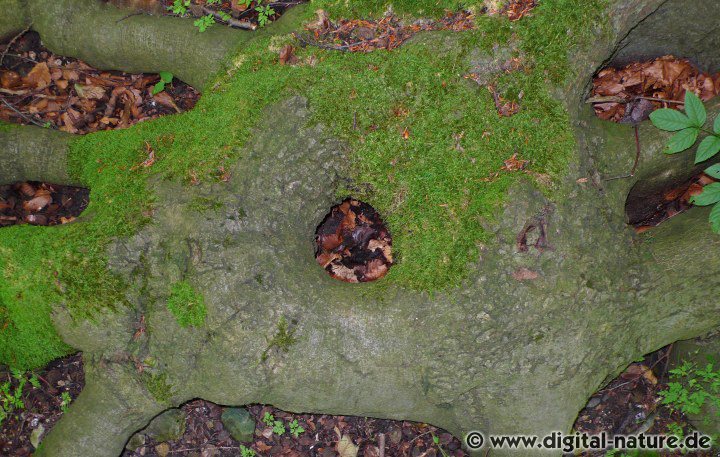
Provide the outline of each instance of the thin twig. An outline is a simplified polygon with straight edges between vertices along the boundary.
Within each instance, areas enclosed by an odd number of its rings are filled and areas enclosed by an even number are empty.
[[[29,31],[32,26],[31,22],[26,28],[10,40],[7,45],[3,52],[0,56],[0,65],[2,65],[3,61],[7,54],[9,50],[19,38]]]
[[[385,457],[385,445],[386,447],[385,439],[385,435],[386,434],[382,433],[378,435],[378,437],[379,457]]]
[[[140,11],[136,12],[134,12],[126,15],[123,17],[115,21],[116,24],[121,22],[131,17],[145,14],[144,12]]]
[[[636,96],[632,98],[628,99],[623,98],[618,96],[596,96],[587,99],[586,103],[592,104],[601,103],[613,103],[626,104],[634,102],[638,100],[644,100],[655,101],[664,103],[677,104],[684,104],[684,101],[672,100],[665,99],[653,97],[640,96]]]
[[[630,174],[626,175],[616,176],[617,177],[606,178],[605,181],[609,181],[634,177],[638,166],[641,153],[641,149],[639,135],[639,131],[638,122],[633,124],[634,129],[636,150],[636,154],[633,166],[631,170]]]
[[[22,118],[31,123],[37,126],[45,128],[47,124],[42,124],[33,118],[26,115],[20,111],[11,104],[6,100],[4,98],[0,98],[0,102],[1,101],[10,109]],[[55,127],[50,123],[50,129]]]
[[[211,9],[207,7],[203,6],[202,8],[203,12],[211,15],[217,19],[226,23],[232,27],[250,30],[256,30],[257,26],[256,25],[246,21],[241,21],[231,18],[225,18],[221,16],[218,12]]]

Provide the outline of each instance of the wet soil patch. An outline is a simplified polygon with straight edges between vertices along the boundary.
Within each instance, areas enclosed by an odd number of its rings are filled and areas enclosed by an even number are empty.
[[[638,233],[642,233],[687,210],[692,207],[691,198],[701,194],[704,187],[718,181],[704,173],[700,173],[684,181],[676,182],[659,191],[655,189],[643,189],[642,181],[635,185],[627,198],[625,208],[628,224],[633,225]]]
[[[5,367],[0,367],[0,386],[6,383],[9,391],[14,393],[22,381],[18,378],[25,379],[20,398],[24,406],[13,411],[0,424],[0,455],[17,457],[30,456],[35,450],[30,440],[33,433],[42,437],[51,429],[72,401],[80,394],[85,382],[81,354],[71,356],[51,362],[48,366],[34,374],[28,373],[14,373]]]
[[[23,224],[49,226],[69,223],[75,220],[86,208],[89,203],[89,190],[85,188],[37,182],[24,182],[0,186],[0,227]]]
[[[693,431],[684,415],[663,405],[659,393],[667,388],[669,360],[672,344],[644,357],[642,362],[631,363],[626,370],[591,397],[586,406],[580,413],[573,428],[577,432],[590,434],[627,435],[643,433],[647,435],[668,435],[672,433],[669,427],[679,426],[686,435]],[[698,456],[709,457],[715,454],[709,451],[683,452],[663,451],[662,455],[673,456]],[[578,455],[589,457],[602,457],[607,455],[607,451],[585,451]]]
[[[720,93],[720,73],[712,74],[701,72],[691,61],[670,56],[664,56],[653,60],[633,63],[621,68],[607,67],[598,73],[593,80],[593,85],[588,102],[593,104],[596,115],[602,119],[615,122],[636,124],[648,118],[650,113],[656,109],[663,108],[684,109],[683,101],[686,90],[691,90],[704,101],[708,101]]]
[[[240,455],[241,445],[256,452],[257,456],[320,457],[335,457],[339,455],[338,448],[341,441],[358,447],[358,457],[377,457],[381,455],[399,457],[435,457],[443,455],[440,446],[447,457],[464,457],[468,455],[461,449],[460,441],[444,430],[425,424],[403,421],[384,420],[351,416],[338,416],[289,413],[269,406],[257,405],[246,407],[256,424],[253,441],[241,443],[232,438],[221,420],[224,407],[202,400],[193,400],[181,408],[187,415],[185,432],[180,439],[162,443],[147,434],[134,441],[142,444],[123,453],[121,457],[160,456],[159,450],[173,456],[206,456],[227,457]],[[271,415],[273,420],[281,422],[286,430],[280,435],[265,423],[266,415]],[[290,424],[295,421],[304,430],[295,437],[290,431]],[[438,443],[434,443],[434,437],[438,438]]]
[[[392,251],[392,240],[389,232],[379,215],[370,204],[349,198],[333,208],[316,230],[316,260],[333,278],[347,282],[354,283],[374,281],[385,276],[393,262]]]
[[[192,109],[199,98],[199,93],[192,87],[165,73],[164,78],[167,82],[163,83],[160,75],[144,74],[130,74],[114,71],[100,71],[79,60],[55,55],[43,47],[38,34],[29,31],[0,46],[0,120],[27,125],[34,125],[77,134],[128,127],[139,122]]]

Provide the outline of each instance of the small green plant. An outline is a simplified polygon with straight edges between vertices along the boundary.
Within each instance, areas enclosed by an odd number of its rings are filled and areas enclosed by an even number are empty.
[[[273,338],[268,341],[268,345],[263,353],[261,357],[261,363],[267,360],[269,351],[273,348],[277,348],[286,353],[288,352],[290,347],[298,341],[294,336],[295,330],[290,330],[287,322],[284,317],[281,317],[277,325],[277,331]]]
[[[434,444],[435,444],[443,457],[450,457],[443,448],[440,443],[439,437],[435,435],[435,434],[431,432]]]
[[[687,414],[698,414],[706,403],[714,406],[720,416],[720,373],[711,362],[701,368],[686,360],[683,364],[669,372],[671,381],[667,389],[659,392],[662,404],[666,405],[673,410],[677,410]]]
[[[684,437],[684,432],[683,427],[679,424],[675,422],[671,423],[670,423],[666,425],[668,435],[675,436],[679,439],[683,439]]]
[[[183,17],[187,12],[188,7],[190,6],[191,0],[174,0],[174,3],[170,6],[168,8],[173,14],[177,14]]]
[[[198,28],[201,33],[206,31],[209,27],[215,24],[215,19],[212,14],[208,14],[201,17],[194,21],[194,25]]]
[[[165,90],[166,85],[171,83],[174,77],[172,73],[165,71],[160,71],[159,75],[161,79],[158,83],[156,83],[152,90],[152,95],[156,95],[161,92]]]
[[[275,420],[274,416],[269,412],[265,412],[265,413],[262,420],[268,427],[272,427]]]
[[[258,23],[260,27],[265,27],[268,23],[270,18],[276,13],[274,9],[269,5],[262,5],[260,0],[258,0],[257,5],[255,9],[258,13]]]
[[[16,370],[11,370],[11,377],[17,381],[17,385],[13,389],[12,381],[7,381],[1,384],[0,385],[0,425],[11,415],[17,410],[22,409],[25,407],[22,397],[24,387],[27,382],[27,378],[23,372]]]
[[[32,374],[29,379],[30,384],[36,389],[40,388],[40,383],[38,378],[37,375],[33,374]]]
[[[67,412],[69,406],[72,401],[72,399],[69,393],[70,392],[64,391],[61,395],[61,402],[60,406],[61,410],[63,413]]]
[[[669,141],[665,152],[671,154],[678,153],[686,150],[695,144],[701,132],[708,134],[700,143],[697,149],[695,160],[696,164],[706,161],[720,152],[720,116],[716,117],[711,131],[705,128],[707,113],[701,100],[692,92],[688,90],[685,95],[685,114],[673,109],[666,108],[657,110],[650,114],[650,118],[654,126],[662,130],[676,132]],[[711,211],[709,218],[712,229],[716,233],[720,233],[720,183],[713,183],[706,186],[700,195],[692,197],[691,203],[701,206],[715,205]],[[706,169],[705,173],[716,179],[720,179],[720,164],[715,164]]]
[[[207,312],[203,296],[198,292],[186,281],[181,281],[172,285],[170,296],[167,302],[167,307],[175,317],[179,325],[184,328],[190,326],[200,327],[204,322]]]
[[[289,423],[290,433],[296,438],[298,438],[301,434],[305,432],[305,429],[299,424],[297,419],[296,419]]]
[[[244,446],[245,445],[240,445],[241,457],[255,457],[256,455],[255,451]]]
[[[278,435],[284,435],[286,432],[286,428],[282,421],[278,420],[275,420],[272,427],[273,433],[274,433]]]

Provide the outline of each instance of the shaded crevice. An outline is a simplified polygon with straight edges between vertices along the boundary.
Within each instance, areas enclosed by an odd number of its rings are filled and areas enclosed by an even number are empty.
[[[717,181],[701,171],[705,167],[695,167],[683,175],[663,180],[652,179],[638,181],[632,188],[626,200],[625,206],[626,222],[635,227],[636,231],[642,232],[658,225],[673,217],[684,212],[693,207],[691,201],[692,197],[701,194],[704,187]]]
[[[0,227],[24,224],[43,226],[50,226],[71,223],[88,207],[90,192],[87,188],[56,184],[35,182],[23,182],[9,185],[0,185]]]
[[[468,456],[461,449],[462,445],[459,439],[444,430],[428,424],[367,417],[287,412],[269,405],[255,404],[237,407],[216,404],[202,399],[194,399],[176,408],[171,408],[154,417],[143,429],[136,431],[126,443],[120,457],[139,457],[145,455],[156,455],[159,446],[172,455],[192,455],[214,451],[216,456],[238,456],[242,447],[253,450],[259,455],[338,455],[338,442],[342,440],[358,450],[358,455],[372,456],[383,455],[442,455],[439,446],[450,455],[461,457]]]
[[[334,278],[345,282],[356,283],[375,281],[385,276],[393,262],[392,249],[392,240],[389,232],[376,210],[368,204],[351,198],[348,198],[334,207],[317,228],[315,236],[316,249],[315,254],[317,263]]]

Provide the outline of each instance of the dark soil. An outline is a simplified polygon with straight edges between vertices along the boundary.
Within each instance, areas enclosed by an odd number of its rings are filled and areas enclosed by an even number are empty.
[[[0,120],[27,125],[31,124],[78,134],[128,127],[139,122],[192,109],[199,98],[199,93],[190,86],[176,79],[166,85],[164,91],[152,94],[155,85],[160,82],[160,75],[130,74],[113,71],[103,71],[93,68],[79,60],[55,55],[43,47],[38,34],[29,31],[0,47]]]
[[[371,205],[353,199],[347,199],[340,204],[335,206],[316,230],[316,260],[333,278],[353,283],[374,281],[385,276],[393,262],[391,237],[381,218]]]
[[[48,432],[62,415],[68,403],[67,394],[72,401],[79,395],[84,385],[84,375],[81,355],[78,354],[51,362],[47,367],[35,373],[40,386],[34,387],[30,382],[26,383],[22,392],[22,400],[25,407],[11,414],[0,425],[0,455],[16,457],[30,456],[34,450],[30,442],[31,432],[41,427],[45,430],[44,434]],[[0,366],[0,385],[9,382],[12,392],[18,386],[19,382],[7,368]]]
[[[22,224],[40,225],[45,226],[64,224],[74,221],[85,209],[89,202],[89,190],[84,188],[35,182],[25,182],[0,186],[0,227]]]
[[[686,435],[693,431],[684,415],[661,404],[659,393],[667,388],[668,377],[668,361],[672,344],[645,356],[643,361],[631,364],[626,370],[591,397],[586,406],[579,414],[573,429],[581,433],[598,434],[605,431],[609,436],[637,434],[643,432],[647,435],[666,435],[670,433],[668,427],[676,424],[681,427]],[[707,457],[716,456],[714,452],[673,452],[666,451],[662,455],[666,456]],[[607,454],[604,450],[579,454],[585,457],[602,457]]]
[[[239,443],[232,438],[220,422],[223,407],[201,400],[195,400],[181,407],[188,415],[186,432],[180,440],[168,442],[170,456],[184,456],[209,455],[221,457],[238,456],[241,444],[256,452],[258,456],[329,457],[338,456],[338,443],[341,437],[347,437],[359,450],[358,457],[376,457],[380,456],[379,441],[385,441],[384,455],[401,457],[434,457],[442,455],[432,436],[438,437],[440,445],[449,457],[463,457],[467,455],[460,449],[461,443],[449,433],[426,424],[346,416],[336,416],[287,413],[269,406],[256,405],[247,407],[257,424],[254,443]],[[161,444],[149,438],[144,445],[132,452],[126,451],[122,457],[159,456],[157,447]],[[272,414],[275,420],[281,420],[288,430],[280,437],[262,422],[266,413]],[[295,420],[305,429],[297,438],[291,435],[287,424]]]

